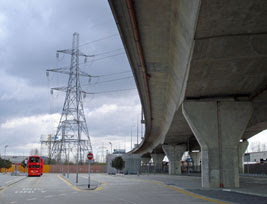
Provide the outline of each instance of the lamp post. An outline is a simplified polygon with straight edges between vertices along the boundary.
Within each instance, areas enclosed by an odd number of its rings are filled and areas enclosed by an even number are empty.
[[[5,145],[4,147],[5,149],[4,153],[5,157],[6,160],[6,150],[8,146],[9,145]],[[6,168],[4,168],[4,173],[6,173]]]
[[[6,150],[8,146],[9,145],[5,145],[4,149],[5,147],[5,151],[4,154],[6,158]]]
[[[132,149],[132,126],[131,128],[131,151]]]
[[[111,146],[111,152],[110,152],[112,155],[112,143],[110,141],[109,143]]]

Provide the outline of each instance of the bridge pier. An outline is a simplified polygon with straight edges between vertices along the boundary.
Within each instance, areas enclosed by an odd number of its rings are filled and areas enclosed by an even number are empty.
[[[238,154],[239,158],[239,162],[238,160],[239,164],[239,173],[244,173],[244,158],[243,156],[248,146],[248,142],[249,141],[245,140],[239,143],[239,156]]]
[[[143,164],[148,164],[150,162],[151,158],[149,157],[141,157],[141,160]]]
[[[151,156],[153,160],[154,165],[154,169],[155,173],[161,173],[162,171],[162,162],[165,156],[165,154],[160,153],[158,154],[155,153],[151,154]]]
[[[168,170],[170,175],[181,174],[181,159],[183,155],[186,150],[186,146],[184,145],[162,145],[162,148],[166,155],[169,161],[169,168]]]
[[[194,166],[194,170],[200,171],[199,170],[201,169],[199,169],[201,158],[201,152],[190,152],[189,154],[192,160]]]
[[[183,113],[189,125],[196,137],[201,147],[202,157],[202,162],[201,166],[202,170],[202,187],[210,187],[214,188],[223,187],[229,188],[234,187],[239,187],[239,165],[238,161],[239,153],[239,146],[240,140],[244,132],[252,113],[252,106],[250,102],[223,102],[216,101],[212,102],[183,102]]]

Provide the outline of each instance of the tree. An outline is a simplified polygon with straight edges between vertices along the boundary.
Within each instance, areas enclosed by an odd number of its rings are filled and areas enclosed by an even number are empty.
[[[12,167],[12,162],[8,160],[4,160],[6,161],[3,163],[5,163],[5,167],[4,168],[8,169]]]
[[[119,156],[115,158],[112,160],[111,166],[116,169],[117,169],[117,173],[118,171],[123,169],[125,165],[125,163],[121,156]]]
[[[0,169],[3,168],[9,169],[12,165],[12,163],[8,160],[7,160],[0,158]]]
[[[4,159],[0,158],[0,169],[3,168],[4,168]]]

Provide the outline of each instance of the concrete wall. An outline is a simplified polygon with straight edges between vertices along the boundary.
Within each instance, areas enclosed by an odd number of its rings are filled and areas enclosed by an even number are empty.
[[[106,165],[97,165],[91,164],[90,168],[90,172],[93,173],[105,173],[106,171]],[[49,173],[61,173],[62,171],[62,165],[49,165],[50,167]],[[87,173],[88,171],[88,165],[79,165],[79,173]],[[69,172],[72,173],[76,173],[76,165],[70,165],[69,168]],[[63,171],[67,173],[68,167],[67,165],[63,165]]]

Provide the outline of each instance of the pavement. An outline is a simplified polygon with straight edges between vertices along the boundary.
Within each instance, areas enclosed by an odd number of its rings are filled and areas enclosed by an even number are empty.
[[[69,185],[75,186],[77,188],[81,190],[94,190],[98,188],[102,183],[91,178],[93,176],[90,176],[90,185],[88,186],[89,183],[88,178],[88,174],[79,174],[78,179],[78,183],[76,183],[76,174],[68,174],[70,175],[64,174],[66,175],[61,174],[59,175],[62,180]]]
[[[180,176],[178,175],[151,174],[149,175],[141,175],[140,178],[145,179],[160,181],[166,185],[179,187],[181,189],[197,194],[209,197],[234,203],[250,204],[252,203],[263,204],[267,204],[267,178],[265,177],[241,176],[240,177],[240,188],[233,188],[229,189],[225,188],[219,189],[207,189],[201,188],[201,179],[200,175],[191,176],[183,175]]]
[[[18,176],[11,176],[11,174],[9,173],[5,173],[7,174],[0,173],[0,190],[1,190],[6,187],[14,184],[26,178],[26,175],[25,174]]]
[[[246,194],[230,191],[232,189],[201,189],[201,178],[196,176],[173,176],[156,174],[144,175],[118,175],[96,174],[91,174],[91,184],[93,187],[89,191],[87,186],[88,182],[88,178],[87,174],[79,174],[79,184],[75,183],[75,174],[70,174],[68,178],[60,174],[45,174],[40,177],[25,177],[12,185],[4,187],[0,192],[0,204],[16,204],[14,203],[25,204],[36,203],[41,204],[54,203],[61,204],[85,203],[102,204],[106,203],[113,204],[144,204],[159,204],[166,203],[170,204],[174,203],[185,204],[206,204],[210,203],[225,204],[229,203],[251,204],[267,204],[267,197]],[[267,182],[252,178],[248,179],[241,177],[241,189],[248,190],[247,185],[252,184],[250,188],[256,191],[261,181],[261,188],[267,189]],[[7,182],[8,179],[4,180],[0,176],[0,183]],[[265,192],[263,189],[261,192]]]

